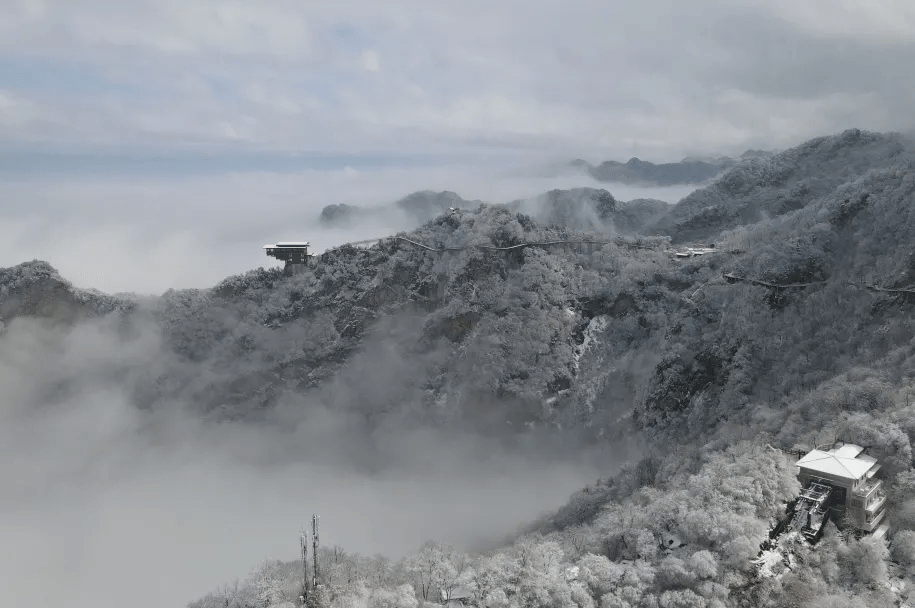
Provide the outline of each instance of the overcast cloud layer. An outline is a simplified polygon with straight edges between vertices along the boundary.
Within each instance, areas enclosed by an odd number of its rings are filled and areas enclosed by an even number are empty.
[[[57,146],[232,146],[236,149],[403,153],[510,150],[565,151],[582,156],[676,159],[690,151],[738,152],[750,146],[780,147],[852,126],[882,130],[908,128],[915,91],[905,68],[915,65],[915,7],[906,0],[808,0],[722,0],[619,2],[580,0],[531,4],[520,0],[440,2],[418,0],[317,2],[202,0],[191,3],[175,0],[84,0],[3,0],[0,24],[0,134],[11,148]]]

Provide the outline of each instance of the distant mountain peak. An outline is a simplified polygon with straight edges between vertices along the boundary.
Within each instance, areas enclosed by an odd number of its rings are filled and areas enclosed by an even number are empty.
[[[614,161],[605,161],[596,167],[581,161],[575,161],[575,166],[585,166],[592,177],[599,181],[648,186],[667,186],[689,184],[699,184],[709,181],[718,175],[725,169],[738,163],[735,159],[718,160],[710,162],[688,158],[676,163],[667,163],[657,164],[632,157],[625,163]]]
[[[57,270],[48,262],[36,259],[7,268],[0,268],[0,320],[7,322],[19,316],[43,316],[65,321],[73,320],[77,318],[103,315],[116,310],[130,310],[137,304],[133,296],[121,294],[113,296],[92,289],[82,289],[76,288],[59,274]]]
[[[582,159],[571,160],[569,167],[584,168],[598,181],[647,186],[665,186],[695,184],[703,184],[717,177],[727,170],[746,160],[771,157],[775,152],[752,149],[746,151],[738,158],[721,155],[696,156],[690,155],[677,162],[656,164],[633,156],[624,163],[612,160],[604,161],[596,166]]]
[[[483,202],[478,200],[469,201],[452,191],[435,191],[427,189],[411,193],[387,206],[367,208],[341,203],[328,205],[323,208],[318,220],[324,225],[330,227],[342,227],[391,212],[391,207],[398,209],[420,225],[454,208],[469,209],[477,206]]]
[[[752,158],[767,158],[772,156],[776,153],[772,151],[757,150],[755,149],[749,149],[742,154],[741,154],[740,158],[744,160]]]

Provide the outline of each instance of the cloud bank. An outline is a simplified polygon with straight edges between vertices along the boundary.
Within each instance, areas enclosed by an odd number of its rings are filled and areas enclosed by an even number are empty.
[[[159,294],[170,288],[209,287],[232,274],[277,263],[262,252],[263,244],[284,240],[309,240],[316,252],[350,241],[383,237],[414,226],[413,220],[395,213],[346,229],[326,229],[317,222],[322,207],[335,202],[371,207],[394,202],[413,191],[424,189],[456,191],[465,198],[501,202],[534,196],[550,189],[586,186],[609,188],[618,199],[653,197],[674,202],[691,191],[692,187],[641,188],[602,184],[580,174],[538,177],[537,173],[452,165],[443,167],[413,168],[389,167],[362,171],[351,168],[282,173],[254,172],[155,178],[96,176],[64,176],[57,179],[29,178],[0,182],[0,266],[10,266],[35,258],[48,261],[75,285],[114,293],[124,291]]]
[[[374,350],[352,364],[376,373],[350,378],[348,390],[288,396],[281,407],[259,423],[205,423],[189,413],[194,404],[180,401],[148,411],[136,407],[136,392],[144,379],[164,372],[171,358],[155,325],[140,312],[130,319],[108,318],[66,328],[28,319],[16,319],[5,327],[0,350],[0,385],[5,388],[0,407],[0,481],[5,489],[0,502],[0,601],[3,605],[146,606],[179,606],[232,578],[244,575],[262,558],[296,558],[299,528],[314,511],[322,515],[322,541],[351,551],[400,557],[431,537],[467,549],[501,536],[560,504],[578,487],[612,471],[623,453],[605,450],[582,453],[575,445],[507,442],[494,431],[483,436],[470,431],[434,429],[389,417],[384,424],[369,428],[357,415],[359,403],[345,403],[371,391],[399,391],[409,371]],[[219,370],[201,368],[200,373],[219,374]]]

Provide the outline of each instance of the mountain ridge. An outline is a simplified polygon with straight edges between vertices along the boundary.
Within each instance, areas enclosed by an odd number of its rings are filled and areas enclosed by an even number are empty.
[[[801,145],[762,159],[754,158],[730,169],[709,185],[692,193],[677,203],[668,215],[655,222],[650,229],[672,236],[675,242],[706,239],[724,230],[757,222],[798,209],[827,194],[842,184],[875,169],[902,162],[912,156],[912,148],[906,146],[907,141],[899,133],[881,134],[850,128],[838,135],[815,138]]]
[[[558,434],[589,446],[632,440],[642,445],[631,462],[572,496],[566,505],[483,555],[469,556],[433,543],[380,575],[358,559],[346,577],[329,565],[325,577],[333,606],[396,598],[414,607],[423,563],[471,566],[431,583],[435,588],[468,584],[476,601],[505,606],[554,605],[580,606],[774,606],[846,601],[831,595],[841,580],[843,592],[860,605],[893,605],[902,599],[899,582],[911,577],[900,565],[915,564],[905,545],[915,532],[915,407],[907,397],[915,387],[915,298],[881,290],[915,285],[915,164],[902,137],[854,129],[812,140],[770,157],[747,160],[669,209],[650,201],[635,209],[637,231],[667,235],[675,244],[711,239],[715,251],[683,258],[673,256],[664,238],[629,237],[638,248],[615,241],[586,252],[570,247],[527,247],[504,253],[472,247],[604,238],[624,207],[606,189],[551,191],[538,200],[544,223],[509,205],[486,205],[437,215],[402,237],[436,248],[434,252],[394,239],[364,248],[345,246],[325,252],[315,266],[293,274],[262,268],[228,278],[208,290],[172,290],[137,307],[129,299],[76,290],[43,261],[0,270],[0,310],[8,333],[29,316],[77,326],[87,317],[150,323],[162,340],[155,368],[126,376],[125,389],[135,405],[153,411],[179,402],[214,420],[260,420],[313,399],[367,432],[357,440],[370,462],[374,430],[394,427],[470,428],[541,443]],[[891,546],[829,527],[816,551],[798,543],[779,579],[764,577],[751,562],[800,490],[788,452],[802,450],[826,435],[861,444],[882,462],[896,533]],[[254,598],[264,580],[296,581],[302,564],[263,566],[235,595]],[[277,597],[295,601],[276,581]],[[219,605],[215,594],[195,605]]]
[[[719,176],[725,171],[749,159],[770,157],[777,152],[749,149],[736,158],[726,156],[688,156],[677,162],[657,164],[634,157],[625,162],[609,160],[594,165],[582,159],[576,159],[570,162],[568,166],[584,170],[596,180],[631,185],[656,186],[666,186],[696,184],[704,184]]]

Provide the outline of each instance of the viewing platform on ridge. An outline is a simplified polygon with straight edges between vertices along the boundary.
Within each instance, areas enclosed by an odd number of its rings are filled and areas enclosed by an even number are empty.
[[[285,262],[285,270],[293,270],[295,266],[299,266],[303,267],[308,264],[309,260],[313,255],[308,252],[309,243],[302,241],[290,242],[278,242],[275,244],[264,245],[263,248],[268,256]]]

